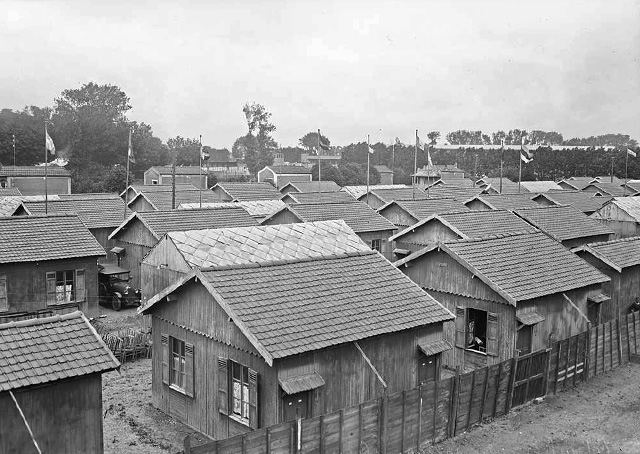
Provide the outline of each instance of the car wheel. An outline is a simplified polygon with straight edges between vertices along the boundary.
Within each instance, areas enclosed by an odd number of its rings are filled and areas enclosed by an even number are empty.
[[[112,308],[114,311],[118,311],[121,309],[122,305],[122,303],[119,297],[115,295],[113,297],[112,295],[111,304]]]

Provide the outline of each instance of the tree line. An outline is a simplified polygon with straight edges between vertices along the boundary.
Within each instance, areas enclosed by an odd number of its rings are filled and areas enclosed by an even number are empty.
[[[44,122],[48,121],[48,130],[56,145],[57,155],[67,160],[74,192],[111,192],[123,190],[125,184],[128,134],[131,130],[135,162],[130,164],[133,176],[139,179],[147,168],[156,165],[199,165],[200,139],[178,136],[164,142],[154,135],[150,124],[129,120],[126,115],[132,107],[128,95],[116,85],[89,83],[77,88],[64,90],[50,107],[27,106],[21,111],[0,109],[0,164],[14,165],[13,145],[15,136],[15,165],[34,165],[44,161]],[[236,139],[230,150],[204,146],[203,150],[209,154],[211,162],[243,159],[252,175],[266,165],[272,164],[276,153],[282,153],[285,162],[301,162],[302,154],[313,155],[318,153],[318,145],[322,143],[322,154],[340,154],[341,158],[336,167],[323,163],[321,171],[323,180],[333,180],[340,185],[365,184],[367,179],[367,156],[371,163],[369,179],[371,184],[379,183],[379,175],[373,166],[384,165],[394,170],[394,183],[410,183],[414,167],[415,144],[404,144],[397,140],[392,144],[377,143],[370,146],[376,151],[369,156],[367,143],[359,142],[340,147],[332,146],[330,138],[315,131],[305,133],[294,147],[280,147],[273,137],[276,127],[267,108],[255,102],[242,106],[248,132]],[[533,162],[523,166],[523,179],[557,179],[574,175],[608,175],[612,164],[615,176],[624,176],[626,147],[637,149],[638,143],[625,134],[610,134],[565,140],[560,132],[550,131],[513,129],[493,132],[458,130],[444,134],[444,141],[452,145],[483,144],[520,144],[523,137],[527,143],[538,146]],[[501,152],[479,149],[441,150],[434,145],[442,142],[440,131],[430,131],[425,136],[427,145],[418,151],[417,162],[419,168],[427,164],[427,147],[435,164],[456,164],[471,176],[498,175],[502,156],[505,176],[517,179],[519,153],[514,151]],[[640,176],[640,167],[634,158],[629,158],[628,175],[635,178]],[[557,145],[595,147],[588,150],[555,151],[551,147]],[[619,147],[611,152],[600,148],[607,145]],[[317,164],[311,171],[317,179]]]

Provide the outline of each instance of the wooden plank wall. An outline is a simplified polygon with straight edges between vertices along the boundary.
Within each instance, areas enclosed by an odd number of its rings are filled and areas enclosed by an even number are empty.
[[[439,381],[425,384],[415,388],[391,394],[354,406],[312,418],[272,426],[225,440],[211,442],[191,449],[188,436],[185,442],[184,454],[229,454],[233,453],[266,454],[308,454],[372,452],[381,453],[417,453],[429,446],[469,430],[475,425],[510,412],[518,361],[517,356],[504,362]],[[547,395],[566,389],[628,362],[640,349],[640,313],[634,313],[606,323],[554,344],[547,352]],[[538,355],[546,351],[542,350],[530,355]]]

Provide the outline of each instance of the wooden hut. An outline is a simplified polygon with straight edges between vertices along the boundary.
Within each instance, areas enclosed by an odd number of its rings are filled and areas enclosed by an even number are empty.
[[[173,192],[173,185],[154,185],[132,184],[119,195],[124,200],[130,201],[141,192]],[[190,183],[184,184],[176,184],[175,187],[176,192],[185,191],[199,191],[199,189]]]
[[[271,184],[277,188],[281,188],[288,183],[293,182],[311,182],[312,180],[311,169],[306,167],[297,165],[269,165],[257,172],[257,178],[258,182],[266,182]]]
[[[388,240],[395,232],[396,228],[393,224],[362,202],[353,201],[348,203],[323,203],[293,204],[286,207],[267,218],[261,224],[270,225],[329,220],[343,220],[367,244],[390,260],[393,258],[393,247]]]
[[[119,368],[119,363],[81,312],[77,311],[64,315],[0,324],[0,416],[0,453],[36,453],[35,442],[42,453],[94,453],[99,454],[103,452],[102,374]]]
[[[580,191],[562,190],[564,191],[550,191],[535,196],[531,199],[542,206],[552,206],[569,205],[574,207],[581,211],[588,216],[600,209],[600,208],[613,197],[607,196],[598,196]]]
[[[615,197],[605,204],[589,217],[597,220],[614,231],[616,238],[622,238],[640,236],[640,197]]]
[[[283,196],[274,186],[266,182],[220,182],[211,188],[217,200],[222,202],[237,201],[268,200],[278,200]]]
[[[603,291],[611,297],[611,304],[603,306],[600,301],[593,301],[589,308],[589,318],[598,324],[615,319],[628,313],[631,306],[640,299],[640,237],[632,237],[604,242],[586,244],[572,251],[612,279],[603,284]]]
[[[391,201],[379,208],[378,213],[390,221],[399,229],[403,229],[435,214],[441,214],[451,212],[459,212],[469,210],[464,204],[451,198],[429,198],[431,199]]]
[[[456,315],[455,329],[447,329],[446,339],[457,347],[444,355],[445,364],[469,370],[495,364],[513,357],[516,348],[523,354],[551,346],[553,342],[564,339],[585,331],[592,320],[587,319],[589,298],[598,299],[602,293],[602,284],[610,279],[542,232],[494,236],[489,238],[444,242],[422,250],[394,263],[399,269]]]
[[[52,314],[81,310],[90,318],[98,315],[98,272],[97,259],[105,256],[104,250],[77,216],[65,214],[44,216],[24,216],[0,218],[0,229],[2,236],[0,243],[0,322],[14,319],[36,313]]]
[[[110,234],[109,239],[113,240],[118,249],[119,265],[131,271],[132,286],[141,288],[140,265],[143,259],[151,249],[167,232],[198,229],[257,225],[256,221],[243,208],[231,205],[227,208],[160,211],[133,213],[117,228]]]
[[[357,200],[365,203],[374,209],[378,209],[388,203],[388,202],[402,200],[412,200],[427,199],[428,197],[426,193],[419,187],[415,186],[416,187],[399,187],[384,189],[371,189],[358,197]]]
[[[251,247],[252,237],[241,244],[222,247],[212,268],[194,270],[146,302],[139,311],[152,316],[154,343],[159,348],[153,358],[152,386],[154,406],[213,438],[221,439],[293,419],[317,416],[381,396],[415,386],[421,382],[439,379],[440,354],[450,347],[443,339],[443,323],[453,319],[453,315],[360,240],[354,233],[335,232],[338,237],[305,235],[271,248]]]
[[[332,191],[328,192],[290,192],[284,195],[281,199],[285,204],[308,203],[343,203],[354,202],[355,200],[351,195],[346,192],[340,191]]]
[[[176,184],[189,184],[204,189],[208,188],[208,176],[206,171],[198,166],[176,166],[175,168],[171,166],[153,166],[144,172],[144,185],[162,185],[171,186],[173,181],[173,176],[175,172],[175,180]]]
[[[185,203],[180,205],[177,209],[187,209],[189,210],[237,207],[241,208],[248,212],[257,222],[261,222],[267,217],[273,214],[287,205],[282,200],[253,200],[251,201],[225,202],[205,203]]]
[[[138,212],[161,211],[168,211],[173,209],[177,209],[179,205],[186,203],[205,203],[220,202],[219,197],[210,191],[203,189],[202,191],[198,190],[194,191],[190,190],[176,191],[174,196],[173,191],[144,191],[135,196],[129,203],[128,207],[131,211]]]
[[[630,196],[634,195],[635,193],[630,192],[629,188],[625,189],[620,183],[601,182],[599,181],[591,183],[582,189],[583,193],[584,192],[592,193],[597,195],[617,197]]]
[[[514,213],[549,236],[562,244],[567,248],[571,248],[592,242],[609,241],[612,237],[614,232],[610,229],[597,221],[587,216],[578,209],[571,206],[550,206],[530,209],[523,209],[515,210]]]
[[[341,187],[333,181],[301,181],[297,182],[290,182],[281,187],[280,191],[283,195],[291,192],[300,192],[304,193],[309,192],[329,192],[340,191]]]
[[[484,194],[475,196],[465,201],[464,204],[465,205],[472,210],[508,210],[512,211],[517,209],[528,208],[535,208],[540,205],[530,199],[535,195],[528,193],[514,194],[504,193],[502,194]]]

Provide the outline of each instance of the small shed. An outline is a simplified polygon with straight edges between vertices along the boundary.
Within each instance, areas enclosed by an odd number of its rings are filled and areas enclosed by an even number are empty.
[[[41,166],[3,166],[0,167],[0,187],[5,188],[17,188],[21,195],[27,196],[40,195],[45,195],[45,173],[47,178],[46,191],[49,195],[66,194],[71,194],[71,174],[63,167],[55,165]]]
[[[36,453],[35,442],[43,453],[103,453],[102,374],[119,368],[120,364],[81,312],[77,311],[69,314],[0,324],[0,414],[3,418],[0,427],[0,453]]]
[[[218,202],[239,201],[266,200],[278,200],[283,196],[274,186],[266,182],[251,182],[247,183],[237,182],[220,182],[211,188]]]
[[[556,183],[564,189],[569,190],[581,190],[590,184],[599,181],[593,177],[571,177],[560,180]]]
[[[535,195],[530,193],[512,194],[505,193],[501,194],[484,194],[475,196],[465,201],[464,204],[472,210],[508,210],[512,211],[517,209],[530,208],[536,208],[540,205],[530,199]]]
[[[333,181],[301,181],[299,182],[290,182],[281,187],[280,191],[283,195],[291,192],[325,192],[340,191],[341,187]]]
[[[484,189],[488,194],[517,194],[519,191],[519,186],[517,182],[514,182],[505,177],[501,178],[497,177],[484,177],[476,181],[476,185]],[[530,192],[525,188],[520,186],[520,192],[525,193]]]
[[[131,184],[126,190],[120,193],[120,197],[124,200],[131,201],[136,196],[140,193],[145,192],[170,192],[174,189],[172,185],[151,185],[135,184]],[[176,184],[176,192],[188,190],[195,191],[200,190],[190,183],[184,184]]]
[[[563,188],[553,181],[521,181],[521,188],[525,188],[528,192],[535,193],[543,193],[554,190],[559,191],[563,190]]]
[[[168,211],[173,209],[184,203],[209,203],[220,202],[220,197],[208,190],[204,189],[202,190],[186,190],[180,191],[176,190],[175,195],[175,199],[172,191],[144,191],[135,196],[129,203],[128,207],[131,211],[138,212],[161,211]]]
[[[579,210],[571,206],[550,206],[528,209],[522,209],[514,210],[515,214],[540,230],[566,247],[571,248],[593,242],[609,241],[613,236],[614,232],[609,228],[595,220],[587,216]]]
[[[189,210],[198,209],[212,209],[219,208],[240,207],[249,213],[258,223],[287,205],[281,200],[255,200],[253,201],[225,202],[207,203],[201,203],[201,207],[199,203],[185,203],[180,205],[177,209],[185,209]]]
[[[117,228],[110,234],[109,239],[114,241],[118,248],[119,265],[131,271],[132,285],[141,288],[140,265],[143,259],[151,249],[167,232],[198,229],[257,225],[257,221],[242,208],[233,205],[227,208],[160,211],[133,213]]]
[[[587,244],[573,250],[577,255],[611,278],[611,281],[603,284],[603,289],[611,298],[611,305],[602,308],[598,301],[594,301],[590,310],[598,324],[613,320],[629,313],[631,305],[640,300],[640,237],[632,237],[604,242]]]
[[[464,204],[451,198],[432,198],[428,199],[391,201],[379,208],[378,213],[390,221],[399,229],[403,229],[435,214],[441,214],[451,212],[460,212],[469,210]]]
[[[36,313],[50,314],[71,312],[80,309],[90,318],[98,315],[98,271],[97,260],[105,256],[105,251],[83,223],[76,215],[64,214],[46,216],[21,216],[0,218],[0,229],[2,236],[0,243],[0,323]]]
[[[279,189],[291,182],[311,182],[312,180],[311,170],[308,168],[303,166],[287,165],[269,165],[258,171],[257,176],[258,182],[265,182],[270,183],[274,186]]]
[[[615,232],[616,238],[623,238],[636,236],[640,236],[640,197],[614,197],[606,203],[589,217],[597,220]]]
[[[468,210],[460,212],[455,212],[432,215],[410,226],[393,236],[389,240],[395,242],[395,252],[398,259],[429,246],[433,246],[440,242],[461,239],[481,238],[497,234],[530,233],[537,232],[537,229],[510,211],[477,211]]]
[[[450,353],[445,353],[443,362],[466,369],[474,369],[499,363],[513,357],[516,348],[523,354],[549,347],[555,342],[583,332],[595,321],[588,318],[588,299],[600,299],[603,293],[602,284],[611,280],[542,232],[498,235],[488,238],[442,242],[414,253],[394,264],[456,315],[455,329],[446,330],[446,339],[457,347]]]
[[[439,380],[440,354],[451,347],[443,339],[443,325],[454,316],[351,232],[334,241],[329,237],[304,236],[281,243],[284,248],[252,248],[250,238],[241,244],[225,246],[234,250],[233,254],[221,256],[214,267],[194,270],[146,302],[139,311],[152,316],[154,345],[160,346],[152,361],[152,389],[154,406],[217,440],[287,421],[318,416],[379,397],[384,391],[391,393],[410,388],[428,380]]]
[[[573,206],[587,215],[591,215],[600,208],[613,197],[607,196],[595,196],[592,194],[579,191],[561,190],[563,191],[550,191],[535,196],[531,199],[542,206],[551,206],[568,205]]]
[[[271,225],[332,220],[343,220],[364,242],[390,260],[394,257],[392,244],[388,240],[396,231],[397,227],[362,202],[353,201],[346,203],[325,203],[291,204],[262,221],[262,225]]]
[[[208,189],[208,177],[206,169],[195,166],[175,166],[175,173],[176,185],[183,184],[190,184],[197,188]],[[172,166],[153,166],[144,172],[144,185],[172,185],[174,170]]]
[[[390,168],[385,165],[374,165],[373,167],[377,170],[380,176],[380,184],[389,184],[389,185],[393,184],[394,172]]]
[[[618,183],[600,182],[595,182],[588,185],[582,189],[582,191],[599,195],[606,196],[619,197],[628,196],[632,196],[636,194],[636,192],[630,192],[629,188],[625,189],[622,185]]]
[[[371,189],[367,194],[366,192],[358,197],[357,200],[365,203],[374,209],[378,209],[391,201],[428,199],[426,192],[417,186],[413,186],[415,187],[379,189]]]

